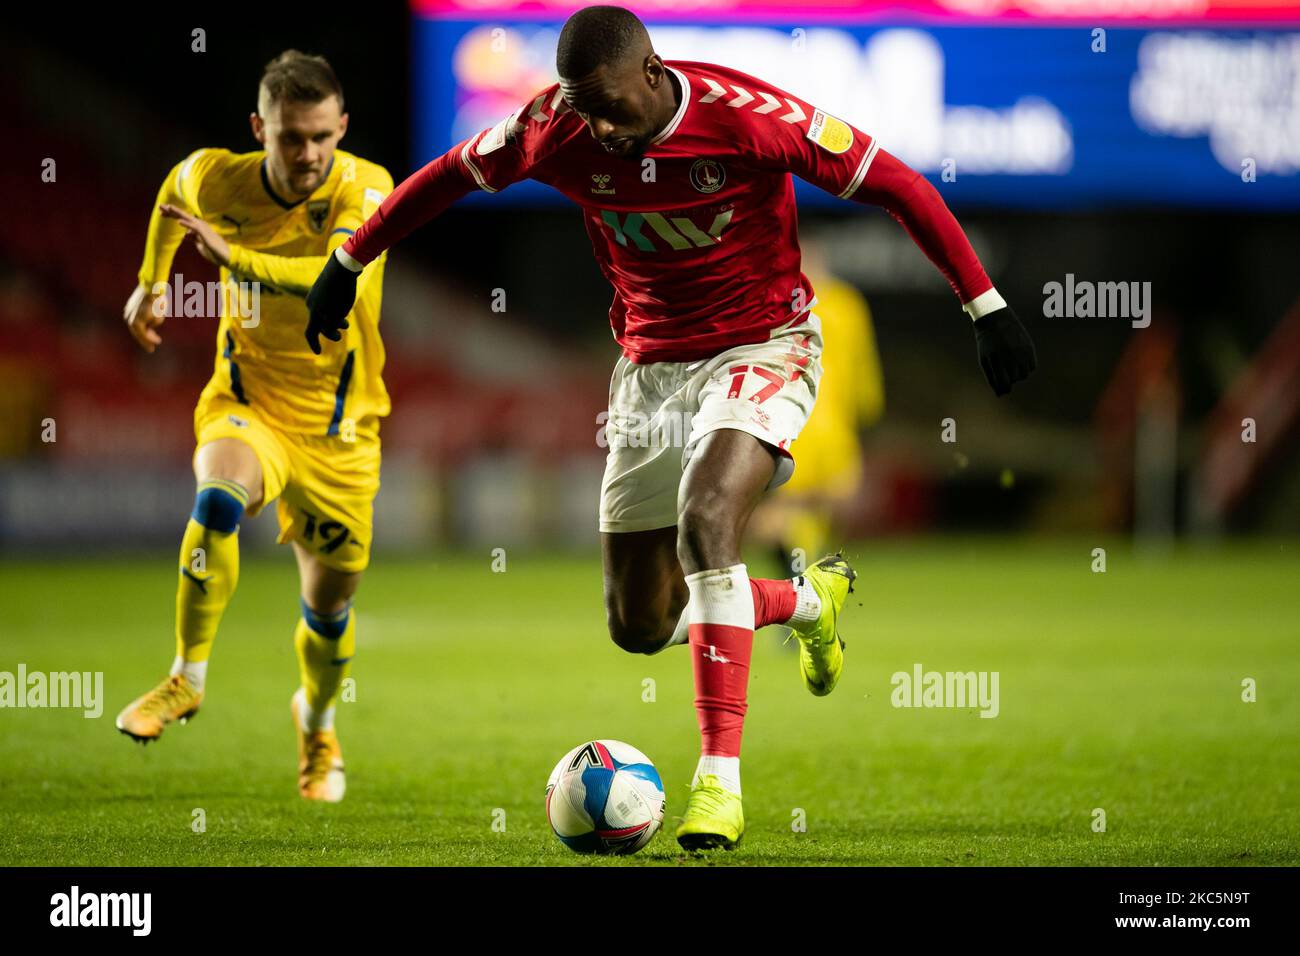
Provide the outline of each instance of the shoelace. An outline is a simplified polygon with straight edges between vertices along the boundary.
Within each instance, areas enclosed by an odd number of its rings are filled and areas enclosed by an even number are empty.
[[[713,815],[720,813],[725,803],[726,792],[720,785],[703,785],[697,789],[692,790],[689,798],[693,808],[697,807],[708,814]]]
[[[182,679],[179,675],[170,677],[166,683],[154,689],[146,700],[140,706],[141,712],[153,716],[176,705],[188,696],[182,683]]]
[[[311,735],[307,747],[307,764],[306,775],[313,780],[322,779],[332,768],[332,747],[329,738],[319,732]]]
[[[793,628],[789,628],[788,625],[784,625],[788,628],[788,633],[781,646],[784,646],[797,637],[797,633]],[[824,645],[829,646],[831,642],[830,640],[824,640],[816,643],[814,646],[820,646]],[[843,642],[841,638],[840,642],[843,647]]]

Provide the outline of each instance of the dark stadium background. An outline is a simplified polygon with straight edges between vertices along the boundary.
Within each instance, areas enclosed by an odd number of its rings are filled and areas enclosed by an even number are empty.
[[[800,229],[826,238],[834,267],[861,287],[873,309],[885,376],[887,416],[866,438],[871,492],[848,530],[855,534],[965,530],[1128,533],[1300,531],[1300,476],[1296,451],[1300,244],[1293,214],[1154,205],[1032,211],[952,203],[1000,289],[1028,322],[1039,348],[1041,371],[1006,400],[994,400],[980,376],[967,323],[939,276],[884,213],[852,205],[803,211]],[[340,19],[270,7],[255,18],[159,13],[130,26],[107,9],[57,25],[29,14],[2,35],[3,109],[11,124],[0,201],[12,217],[0,235],[0,325],[5,381],[0,459],[0,541],[7,550],[69,546],[155,547],[171,541],[187,506],[191,403],[209,372],[213,333],[206,320],[171,320],[162,349],[152,358],[139,353],[117,322],[139,261],[150,201],[165,170],[200,144],[252,150],[247,120],[261,66],[287,46],[327,55],[343,82],[353,123],[342,146],[386,165],[398,181],[411,171],[411,16],[400,3],[368,4],[362,29],[343,29]],[[397,249],[384,300],[394,414],[386,426],[385,489],[379,503],[379,554],[446,542],[591,547],[601,450],[593,438],[615,352],[606,318],[610,292],[595,265],[576,209],[553,206],[525,209],[491,202],[454,210]],[[1043,318],[1041,286],[1070,272],[1081,278],[1151,281],[1156,324],[1140,335],[1121,320]],[[1135,515],[1134,433],[1149,385],[1172,383],[1177,407],[1176,460],[1159,465],[1153,511]],[[1215,474],[1242,411],[1257,397],[1250,380],[1270,353],[1288,397],[1259,411],[1261,443],[1230,449],[1250,459],[1237,479]],[[1190,497],[1199,479],[1232,484],[1210,518],[1197,512]],[[59,157],[59,185],[41,186],[31,177],[45,154]],[[174,271],[205,279],[215,272],[187,250]],[[940,421],[952,415],[960,426],[956,446],[939,442]],[[208,53],[190,53],[190,29],[206,28]],[[506,314],[488,308],[495,287],[508,291]],[[40,421],[57,421],[57,442],[42,443]],[[271,522],[256,522],[264,542]]]

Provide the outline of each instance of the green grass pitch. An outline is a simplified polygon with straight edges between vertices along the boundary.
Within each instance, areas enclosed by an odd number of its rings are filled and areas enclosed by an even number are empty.
[[[171,661],[174,566],[169,557],[0,563],[5,605],[0,669],[104,671],[104,710],[97,720],[71,710],[0,709],[0,864],[151,865],[301,864],[602,865],[830,864],[931,865],[1294,865],[1300,857],[1300,544],[1263,541],[1146,559],[1113,542],[1104,575],[1090,571],[1092,542],[1039,544],[973,539],[928,543],[868,543],[850,549],[861,575],[841,628],[847,643],[846,674],[832,697],[815,699],[800,684],[795,656],[774,628],[759,632],[754,656],[744,754],[747,835],[738,851],[691,861],[671,839],[699,746],[687,649],[642,658],[616,650],[604,632],[599,563],[591,558],[511,555],[504,574],[483,554],[376,562],[361,587],[355,702],[340,703],[338,723],[349,775],[348,797],[340,806],[307,805],[295,795],[296,752],[288,705],[297,681],[291,634],[298,610],[291,556],[247,560],[216,645],[203,712],[145,749],[113,730],[116,710],[160,679]],[[669,795],[664,832],[636,857],[593,859],[572,854],[551,836],[541,807],[546,776],[563,752],[593,736],[628,740],[657,762]],[[907,709],[891,707],[890,675],[921,663],[926,670],[999,672],[1000,715],[986,720],[973,709]],[[1242,701],[1244,678],[1257,682],[1257,701]],[[1093,832],[1094,808],[1105,810],[1106,832]],[[205,833],[190,827],[199,807],[207,817]]]

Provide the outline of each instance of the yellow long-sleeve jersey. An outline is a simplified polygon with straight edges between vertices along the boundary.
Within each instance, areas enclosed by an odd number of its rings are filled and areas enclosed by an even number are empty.
[[[336,435],[345,418],[359,429],[377,428],[377,419],[388,414],[391,405],[382,378],[385,353],[378,329],[385,255],[368,264],[360,279],[349,328],[339,343],[322,339],[322,355],[311,353],[304,336],[308,315],[304,299],[331,253],[369,217],[393,188],[392,176],[383,167],[337,149],[323,183],[307,198],[292,203],[276,195],[266,172],[264,151],[236,154],[224,149],[199,149],[174,167],[163,182],[152,214],[139,280],[147,289],[167,285],[173,297],[172,312],[180,315],[179,290],[168,273],[185,231],[176,221],[163,217],[157,208],[164,203],[181,207],[210,224],[231,246],[230,267],[221,269],[221,282],[230,290],[222,297],[214,373],[203,395],[223,395],[252,406],[285,431],[321,435]]]

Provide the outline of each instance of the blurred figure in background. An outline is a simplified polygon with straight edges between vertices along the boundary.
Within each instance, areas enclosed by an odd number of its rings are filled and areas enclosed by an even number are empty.
[[[754,532],[759,542],[771,549],[781,567],[796,575],[806,566],[808,559],[837,549],[845,511],[853,502],[862,478],[861,432],[883,417],[884,401],[883,379],[869,305],[857,288],[830,273],[820,241],[801,237],[802,270],[812,284],[826,345],[821,356],[823,375],[810,419],[792,448],[797,462],[792,478],[765,501],[754,516]]]

